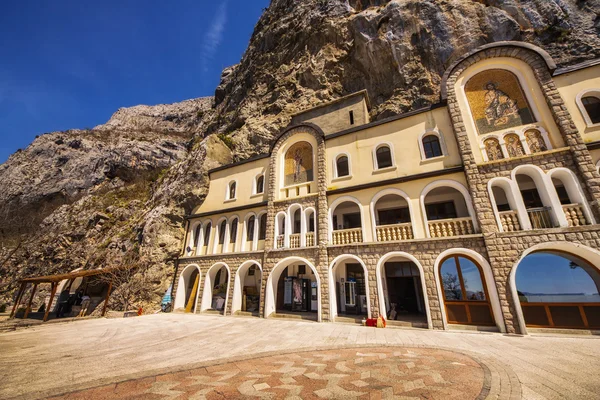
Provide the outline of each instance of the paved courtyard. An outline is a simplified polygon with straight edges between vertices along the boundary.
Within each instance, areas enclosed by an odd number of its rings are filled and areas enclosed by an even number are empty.
[[[535,335],[525,337],[479,332],[452,332],[389,328],[379,329],[343,324],[318,323],[289,320],[171,314],[162,314],[126,319],[99,319],[67,323],[55,323],[0,334],[0,398],[30,398],[97,399],[128,398],[151,399],[272,398],[387,398],[410,399],[600,399],[600,338],[591,336]]]

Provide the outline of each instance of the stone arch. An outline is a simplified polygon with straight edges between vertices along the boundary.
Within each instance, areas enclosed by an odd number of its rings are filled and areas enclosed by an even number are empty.
[[[508,56],[509,51],[515,49],[521,50],[525,54],[521,56],[520,52],[511,52],[511,56],[518,58],[523,58],[527,55],[534,54],[544,63],[547,70],[551,73],[555,71],[557,67],[551,56],[546,51],[539,47],[529,43],[517,41],[500,41],[481,46],[461,56],[448,67],[442,77],[440,98],[442,103],[448,100],[448,85],[450,78],[455,72],[461,64],[465,64],[470,58],[474,64],[475,56],[480,53],[490,53],[497,57]],[[499,47],[502,50],[498,51]],[[465,65],[463,69],[467,67]]]
[[[198,302],[198,296],[200,292],[201,285],[202,279],[200,267],[196,264],[191,264],[186,266],[179,276],[176,294],[173,309],[185,308],[186,304],[187,290],[188,285],[189,287],[189,281],[195,269],[197,270],[199,279],[197,289],[195,294],[191,293],[197,297],[194,303],[193,313],[196,313]]]
[[[213,287],[213,282],[216,276],[217,272],[224,266],[228,274],[227,281],[227,285],[225,301],[223,309],[223,315],[226,315],[227,305],[229,298],[231,275],[231,270],[229,266],[223,262],[217,262],[210,267],[206,273],[205,278],[202,300],[201,307],[201,312],[205,311],[210,309],[212,305]]]
[[[526,335],[528,334],[522,309],[520,302],[516,284],[516,272],[519,265],[527,255],[540,251],[558,251],[573,255],[585,260],[590,263],[594,268],[599,269],[600,263],[600,251],[579,243],[559,241],[542,243],[533,246],[524,251],[511,269],[508,280],[508,288],[511,294],[515,315],[520,333]]]
[[[264,317],[267,318],[276,311],[276,303],[275,296],[277,289],[277,285],[282,272],[291,264],[295,262],[300,262],[308,266],[314,273],[317,284],[318,295],[317,318],[318,322],[322,321],[322,298],[321,291],[322,293],[321,280],[318,271],[312,263],[306,259],[301,257],[292,256],[280,260],[271,271],[268,276],[265,288]]]
[[[262,272],[263,270],[261,265],[258,261],[254,260],[249,260],[242,263],[237,269],[234,279],[234,284],[232,300],[231,309],[231,314],[234,315],[237,311],[241,310],[242,304],[242,279],[250,267],[254,265],[258,266],[261,273],[261,282],[260,287],[262,287]],[[262,301],[262,299],[259,300]]]
[[[441,262],[451,255],[465,255],[473,259],[478,264],[482,271],[485,279],[487,291],[490,298],[489,300],[493,313],[495,323],[499,330],[504,333],[506,332],[502,311],[493,273],[491,266],[485,257],[478,253],[470,249],[462,248],[452,248],[440,253],[436,259],[434,265],[434,273],[442,317],[443,327],[447,330],[447,320],[446,311],[444,305],[444,293],[441,286],[440,271]]]
[[[377,226],[377,219],[375,214],[377,202],[383,197],[387,195],[395,195],[400,197],[404,199],[408,206],[411,222],[413,229],[413,234],[416,237],[420,237],[419,233],[414,229],[414,225],[416,218],[412,203],[410,197],[403,191],[399,189],[395,188],[387,188],[382,190],[381,190],[374,195],[370,202],[370,213],[372,229],[373,239],[375,241],[377,237],[377,232],[376,234]]]
[[[335,281],[334,270],[340,265],[336,265],[339,261],[343,261],[349,259],[356,261],[362,266],[365,276],[365,282],[367,306],[367,314],[368,318],[372,318],[371,311],[371,292],[368,269],[365,263],[358,256],[350,254],[342,254],[334,259],[331,263],[328,269],[330,296],[329,302],[330,304],[330,315],[331,321],[335,321],[335,317],[339,314],[339,310],[337,310],[337,295],[335,289]]]
[[[591,224],[595,224],[596,222],[586,197],[579,181],[579,180],[573,171],[564,167],[557,167],[547,172],[547,175],[551,181],[554,176],[561,181],[565,187],[566,190],[571,201],[580,204],[583,208],[584,215]]]
[[[498,210],[497,203],[493,190],[494,187],[499,187],[504,191],[511,210],[516,211],[520,226],[524,230],[531,229],[531,224],[527,215],[527,212],[523,203],[517,193],[519,189],[515,181],[504,177],[494,177],[488,183],[488,192],[496,221],[499,228],[500,232],[504,232],[505,230],[501,221],[500,215]]]
[[[521,174],[527,176],[532,179],[540,196],[542,202],[545,207],[551,208],[550,216],[558,226],[566,227],[568,225],[561,205],[551,180],[540,167],[530,164],[525,165],[520,165],[514,168],[511,172],[511,177],[518,187],[517,175]],[[517,196],[523,204],[523,199],[519,188]]]
[[[365,225],[366,221],[362,205],[358,199],[352,196],[346,195],[334,200],[329,207],[328,212],[328,226],[329,242],[332,243],[332,237],[334,228],[333,225],[333,214],[336,208],[341,204],[345,202],[349,202],[354,203],[358,206],[360,212],[361,218],[361,228],[362,232],[363,242],[366,241],[366,229]]]
[[[478,232],[479,228],[478,223],[471,199],[470,194],[465,186],[455,180],[443,179],[441,180],[437,180],[426,185],[422,191],[420,197],[420,202],[426,236],[430,238],[430,234],[428,226],[428,219],[425,204],[425,200],[428,193],[437,188],[444,187],[450,187],[459,191],[462,195],[466,204],[467,209],[472,221],[475,232]]]
[[[422,265],[415,257],[408,253],[400,251],[394,251],[385,254],[378,260],[376,268],[376,277],[379,305],[379,309],[380,315],[387,317],[388,316],[382,281],[384,274],[384,265],[387,260],[395,257],[408,259],[416,265],[421,276],[421,288],[424,300],[424,304],[428,328],[432,330],[432,322],[427,289],[425,281],[425,273]]]

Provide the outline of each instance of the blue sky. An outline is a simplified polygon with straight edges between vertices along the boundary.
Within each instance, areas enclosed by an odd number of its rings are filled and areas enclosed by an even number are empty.
[[[19,148],[25,148],[37,134],[59,130],[92,127],[107,121],[118,108],[142,104],[170,103],[213,94],[223,68],[239,62],[261,13],[269,4],[269,0],[180,0],[171,2],[152,0],[107,0],[95,2],[68,0],[21,0],[0,2],[0,163]]]

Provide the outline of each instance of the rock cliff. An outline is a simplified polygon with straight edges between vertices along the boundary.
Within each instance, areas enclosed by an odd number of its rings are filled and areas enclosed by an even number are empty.
[[[18,277],[125,263],[140,264],[149,278],[150,306],[154,308],[168,284],[173,269],[172,258],[179,254],[184,216],[203,200],[208,185],[206,170],[215,166],[266,151],[277,132],[288,124],[293,113],[359,90],[368,89],[374,120],[434,103],[438,100],[440,79],[446,67],[467,51],[489,42],[508,40],[528,41],[547,50],[561,66],[600,57],[600,0],[273,0],[257,23],[249,45],[239,64],[224,70],[214,98],[202,98],[169,105],[131,107],[118,110],[107,123],[86,131],[75,130],[41,135],[27,149],[15,153],[0,169],[0,296],[10,297]]]

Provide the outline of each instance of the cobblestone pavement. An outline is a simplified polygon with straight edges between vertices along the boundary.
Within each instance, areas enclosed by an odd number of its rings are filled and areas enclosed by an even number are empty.
[[[368,398],[415,398],[572,399],[600,399],[600,338],[595,336],[535,335],[524,337],[492,333],[370,328],[352,325],[273,319],[167,314],[123,319],[100,319],[40,326],[0,334],[0,398],[41,398],[71,393],[68,398],[116,398],[171,399],[202,398],[205,389],[217,389],[206,393],[206,399],[224,394],[243,398],[242,390],[262,392],[261,397],[292,395],[300,389],[300,397],[336,397],[341,391],[368,392]],[[286,380],[286,368],[307,368],[300,376],[288,376],[296,381]],[[203,385],[208,380],[226,384],[212,387]],[[276,386],[302,386],[285,392]],[[406,361],[413,353],[417,361]],[[462,397],[454,397],[458,386]],[[363,375],[374,370],[376,377]],[[416,382],[411,392],[409,382]]]

